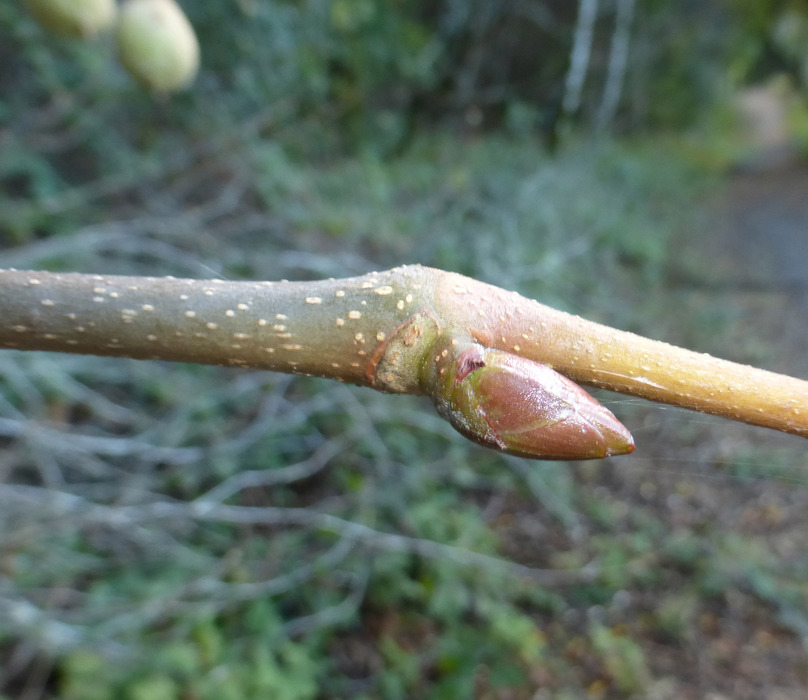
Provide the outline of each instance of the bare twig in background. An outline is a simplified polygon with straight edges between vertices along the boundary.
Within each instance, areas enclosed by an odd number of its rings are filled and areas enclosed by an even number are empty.
[[[583,88],[587,75],[592,47],[594,30],[598,12],[598,0],[579,0],[579,11],[573,39],[562,107],[565,114],[572,115],[576,113],[580,107],[581,103]]]
[[[635,0],[618,0],[608,66],[601,104],[596,119],[596,129],[602,132],[608,130],[611,126],[618,108],[622,92],[629,55],[629,47]]]
[[[590,579],[599,572],[598,564],[594,561],[579,569],[565,571],[561,570],[539,569],[449,544],[377,530],[365,524],[309,508],[260,507],[227,505],[219,501],[198,499],[189,503],[158,501],[140,505],[123,506],[102,506],[70,493],[32,487],[0,486],[0,501],[8,505],[26,503],[49,511],[51,518],[60,520],[66,517],[80,522],[102,524],[118,529],[162,523],[194,521],[238,524],[300,527],[330,532],[342,538],[389,552],[404,552],[472,567],[490,567],[546,585],[557,586]]]

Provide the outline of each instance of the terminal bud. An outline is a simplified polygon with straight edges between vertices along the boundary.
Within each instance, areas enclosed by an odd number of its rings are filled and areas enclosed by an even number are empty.
[[[452,345],[436,357],[437,391],[433,397],[439,412],[463,435],[483,445],[522,457],[559,460],[600,458],[628,453],[634,450],[634,443],[631,435],[612,413],[576,384],[545,365],[506,352],[485,348],[475,343],[465,343],[462,348]]]

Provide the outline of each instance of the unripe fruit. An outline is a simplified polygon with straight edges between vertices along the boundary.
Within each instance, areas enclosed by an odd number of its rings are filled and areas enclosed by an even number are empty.
[[[26,7],[37,23],[51,34],[62,37],[86,39],[112,26],[116,13],[116,5],[114,0],[26,0]]]
[[[156,92],[169,92],[182,88],[192,81],[198,69],[199,61],[199,46],[194,30],[179,6],[172,0],[128,0],[121,8],[116,37],[119,57],[123,65],[138,82]]]

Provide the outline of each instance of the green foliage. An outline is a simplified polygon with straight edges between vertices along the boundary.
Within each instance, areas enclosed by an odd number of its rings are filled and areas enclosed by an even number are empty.
[[[541,131],[550,142],[560,134],[561,106],[577,12],[575,3],[545,0],[532,9],[519,3],[408,0],[392,3],[375,0],[314,1],[306,3],[237,1],[184,3],[203,50],[203,72],[190,94],[176,97],[170,107],[161,109],[160,122],[179,114],[186,125],[225,124],[283,103],[299,117],[333,114],[343,128],[343,144],[395,153],[409,145],[418,123],[446,123],[465,130],[494,125]],[[691,124],[704,104],[712,101],[724,57],[735,49],[723,40],[725,26],[740,26],[759,41],[771,28],[772,17],[738,7],[737,17],[728,15],[719,3],[702,3],[695,7],[669,2],[637,4],[632,44],[634,57],[627,72],[622,125],[625,129]],[[113,113],[118,122],[142,130],[141,121],[153,98],[139,92],[113,60],[111,47],[103,42],[53,42],[16,6],[8,5],[0,17],[11,38],[3,50],[23,61],[24,69],[4,87],[28,96],[45,89],[83,87],[88,104],[95,102],[99,121]],[[598,19],[581,117],[587,118],[596,113],[601,100],[614,28],[614,9],[605,5]],[[116,99],[124,95],[135,104],[124,110],[115,107]],[[689,22],[699,22],[702,32],[688,32]]]
[[[98,456],[80,451],[58,466],[69,489],[110,510],[160,497],[187,503],[247,469],[270,475],[324,451],[323,467],[302,480],[240,490],[227,502],[239,505],[322,509],[368,526],[574,574],[595,560],[599,572],[558,590],[511,574],[357,542],[334,555],[339,539],[319,529],[203,522],[181,518],[116,524],[115,518],[65,526],[62,512],[6,510],[5,518],[28,518],[23,551],[14,558],[14,584],[24,596],[66,581],[82,590],[82,602],[72,615],[90,632],[75,649],[57,655],[60,697],[283,697],[474,697],[477,692],[503,695],[549,684],[575,698],[598,682],[621,698],[646,688],[654,661],[638,655],[645,630],[612,631],[622,614],[614,602],[625,590],[639,596],[677,583],[682,571],[698,572],[691,596],[719,598],[734,585],[722,559],[711,559],[695,535],[666,549],[669,533],[656,515],[596,487],[609,468],[579,474],[565,464],[517,469],[500,457],[461,443],[416,400],[383,396],[319,382],[205,368],[76,359],[59,371],[46,358],[16,357],[26,376],[5,372],[3,394],[16,410],[44,421],[48,415],[70,415],[76,430],[143,438],[163,447],[198,450],[193,457]],[[629,304],[617,309],[608,295],[633,284],[647,291],[664,282],[669,239],[693,190],[706,180],[672,150],[663,151],[668,167],[659,173],[660,145],[578,145],[559,158],[549,157],[537,140],[493,135],[472,141],[439,132],[419,138],[407,153],[391,161],[372,154],[310,158],[293,131],[280,138],[253,138],[237,149],[249,210],[235,203],[222,229],[193,227],[165,238],[226,273],[262,278],[332,275],[410,260],[452,268],[496,282],[506,279],[527,294],[615,322],[632,314]],[[701,608],[671,600],[669,590],[649,610],[655,633],[678,639]],[[176,258],[142,259],[118,252],[121,267],[187,274]],[[575,617],[599,606],[618,618],[600,631]],[[78,243],[71,247],[87,270],[109,264],[109,259]],[[754,568],[759,591],[777,591],[770,561]],[[41,484],[41,464],[32,459],[20,465],[17,476]],[[261,591],[262,581],[300,575],[290,587]],[[171,191],[174,175],[158,175],[148,189]],[[83,201],[73,211],[77,219],[92,214],[93,203]],[[292,250],[329,252],[327,256],[282,257]],[[119,661],[101,655],[113,642],[122,655]],[[249,230],[256,211],[261,215],[261,232]],[[139,202],[138,184],[121,190]],[[92,395],[77,393],[73,381],[92,389]],[[312,572],[294,573],[311,562]]]
[[[640,646],[623,632],[607,629],[601,626],[597,626],[591,630],[590,634],[595,651],[601,659],[606,670],[619,690],[626,694],[632,695],[646,692],[650,679],[645,656]]]
[[[98,653],[75,652],[66,657],[62,667],[63,678],[60,697],[70,700],[104,700],[116,698],[131,700],[181,700],[190,694],[203,700],[271,697],[283,700],[308,700],[317,696],[317,678],[321,670],[309,649],[288,641],[269,646],[258,644],[234,644],[232,639],[222,637],[228,630],[220,624],[201,622],[193,631],[191,639],[163,647],[160,655],[141,665],[128,665],[123,668],[112,665]]]
[[[804,92],[808,84],[808,49],[805,41],[808,36],[808,4],[802,0],[734,0],[730,3],[735,21],[731,55],[731,75],[738,81],[756,83],[764,82],[772,75],[785,74],[790,75]]]
[[[721,618],[805,634],[805,568],[771,552],[796,545],[765,536],[786,525],[787,501],[805,492],[794,453],[711,432],[707,420],[661,419],[625,401],[609,405],[635,418],[645,455],[632,462],[592,466],[522,463],[465,444],[412,397],[384,396],[324,382],[218,368],[3,353],[0,360],[2,453],[0,582],[3,690],[11,697],[21,684],[6,662],[35,650],[55,666],[42,697],[178,700],[218,698],[530,698],[542,689],[555,698],[648,696],[673,664],[690,669],[689,645],[722,648]],[[129,273],[291,279],[346,275],[412,261],[456,270],[612,324],[656,335],[676,331],[712,336],[744,318],[727,309],[697,313],[669,288],[685,258],[678,232],[693,226],[695,205],[726,161],[709,143],[654,133],[628,143],[591,142],[571,133],[556,156],[542,146],[564,79],[576,3],[538,2],[553,20],[549,26],[519,18],[519,3],[354,0],[301,2],[183,2],[202,44],[202,74],[188,93],[159,102],[138,90],[113,62],[107,44],[47,40],[15,3],[0,3],[0,125],[0,237],[5,265]],[[724,64],[702,61],[711,37],[692,29],[714,5],[639,2],[624,117],[625,126],[685,124],[700,112]],[[235,523],[187,508],[226,484],[223,505],[333,516],[364,527],[362,536],[308,523]],[[598,105],[606,53],[596,51],[585,112]],[[761,53],[734,47],[737,70],[747,75]],[[475,552],[536,568],[533,574],[474,558]],[[422,542],[451,546],[454,557],[418,552]],[[765,8],[752,33],[761,40],[775,13]],[[680,696],[711,692],[678,677]],[[604,16],[596,47],[607,47],[611,28]],[[496,131],[469,124],[475,108]]]

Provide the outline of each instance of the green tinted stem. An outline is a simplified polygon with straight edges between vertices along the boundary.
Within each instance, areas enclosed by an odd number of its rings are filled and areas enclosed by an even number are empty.
[[[346,382],[393,391],[418,393],[417,363],[427,324],[434,335],[435,324],[424,314],[435,291],[425,284],[419,267],[366,275],[359,278],[308,282],[257,282],[138,277],[21,271],[0,271],[0,347],[201,363],[256,368],[334,378]],[[393,336],[406,325],[410,327],[406,352],[387,353]]]

